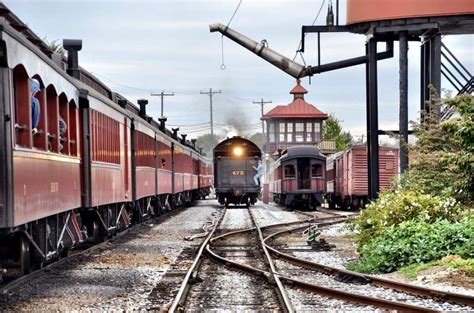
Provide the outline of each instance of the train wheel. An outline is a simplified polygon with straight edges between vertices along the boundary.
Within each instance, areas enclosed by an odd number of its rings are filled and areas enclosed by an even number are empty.
[[[27,237],[23,235],[20,238],[20,261],[19,259],[20,265],[19,263],[22,273],[25,275],[31,272],[31,262],[30,247],[30,243]]]
[[[98,222],[96,221],[94,221],[92,225],[92,241],[97,244],[103,241],[103,235],[102,237],[100,226]]]
[[[328,201],[327,199],[329,209],[335,209],[336,207],[336,205],[334,201],[330,198],[328,198]]]

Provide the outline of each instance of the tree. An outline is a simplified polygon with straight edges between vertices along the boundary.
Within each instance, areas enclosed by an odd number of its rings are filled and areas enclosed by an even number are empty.
[[[402,181],[403,187],[421,190],[426,193],[434,195],[442,193],[451,195],[458,200],[467,204],[474,201],[474,97],[468,93],[454,98],[445,100],[444,104],[453,107],[456,113],[453,118],[446,121],[442,121],[439,114],[441,105],[440,99],[436,98],[430,102],[430,112],[423,115],[423,123],[413,124],[414,132],[417,138],[416,144],[410,147],[410,153],[412,160],[409,171]]]
[[[202,148],[203,153],[206,155],[211,157],[213,148],[214,147],[224,138],[222,136],[214,134],[213,143],[212,148],[211,145],[211,135],[209,134],[205,134],[196,138],[196,147],[198,148]]]
[[[349,132],[343,131],[339,121],[337,120],[335,116],[331,114],[328,119],[323,122],[323,138],[326,140],[334,140],[336,143],[336,150],[341,151],[347,149],[349,145],[352,140],[352,136]]]

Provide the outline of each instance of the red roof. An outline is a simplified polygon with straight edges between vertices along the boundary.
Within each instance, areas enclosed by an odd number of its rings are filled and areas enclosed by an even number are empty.
[[[313,104],[307,103],[304,99],[304,95],[308,92],[305,88],[300,85],[299,79],[296,86],[290,91],[290,94],[294,94],[294,101],[287,105],[279,105],[274,108],[262,116],[261,120],[265,120],[275,118],[304,118],[323,119],[327,119],[328,115],[324,113],[317,109]]]
[[[301,82],[298,78],[297,83],[297,84],[290,92],[290,94],[305,94],[309,92],[299,83]]]

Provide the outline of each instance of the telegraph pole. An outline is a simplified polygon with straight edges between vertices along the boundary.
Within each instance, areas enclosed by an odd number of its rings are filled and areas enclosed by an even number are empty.
[[[260,104],[261,106],[261,117],[263,117],[264,113],[264,104],[268,104],[273,102],[271,100],[269,101],[264,101],[264,100],[262,97],[260,101],[253,101],[254,104]],[[264,122],[263,120],[261,121],[262,125],[262,134],[265,134],[264,126]]]
[[[174,96],[174,93],[165,93],[162,89],[161,93],[151,93],[151,96],[160,96],[161,98],[161,117],[165,116],[164,115],[164,97],[167,96]]]
[[[214,146],[214,142],[213,123],[213,102],[212,104],[213,95],[216,94],[222,93],[223,92],[221,90],[215,91],[213,91],[211,87],[208,92],[205,92],[201,91],[200,94],[205,94],[209,95],[210,101],[210,117],[211,135],[210,141],[211,147],[212,150]]]

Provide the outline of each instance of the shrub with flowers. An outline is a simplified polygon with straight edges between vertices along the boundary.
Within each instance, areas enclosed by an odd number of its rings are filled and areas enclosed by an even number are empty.
[[[420,221],[433,222],[439,219],[444,219],[451,222],[457,221],[465,212],[464,207],[455,199],[448,195],[438,195],[434,196],[411,190],[396,190],[394,191],[386,191],[381,194],[378,200],[371,203],[362,211],[354,223],[355,228],[358,233],[357,240],[359,246],[363,246],[367,242],[383,234],[385,228],[398,225],[404,221],[416,219]]]

